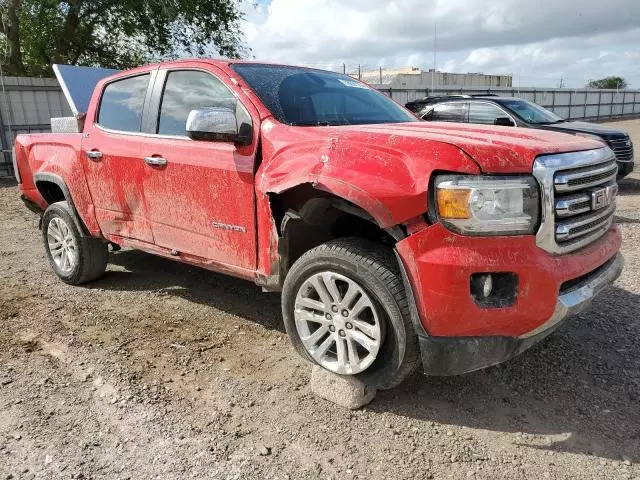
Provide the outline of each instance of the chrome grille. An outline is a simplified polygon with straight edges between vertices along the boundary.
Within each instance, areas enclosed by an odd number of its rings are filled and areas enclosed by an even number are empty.
[[[534,167],[534,175],[541,185],[543,201],[543,217],[537,237],[538,244],[547,251],[556,254],[566,253],[583,247],[599,239],[612,226],[615,209],[615,196],[617,192],[616,177],[618,169],[612,149],[603,148],[596,150],[544,156],[537,158]]]
[[[556,192],[571,192],[599,185],[615,179],[618,167],[616,161],[613,160],[604,164],[589,166],[566,171],[562,171],[557,173],[554,179],[554,183]]]
[[[628,137],[622,137],[618,139],[609,140],[608,143],[615,155],[618,161],[625,162],[632,161],[634,157],[633,145]]]
[[[561,222],[556,222],[556,238],[558,242],[564,242],[573,240],[584,236],[602,228],[608,229],[610,225],[613,214],[615,210],[615,205],[612,205],[611,207],[581,215]]]

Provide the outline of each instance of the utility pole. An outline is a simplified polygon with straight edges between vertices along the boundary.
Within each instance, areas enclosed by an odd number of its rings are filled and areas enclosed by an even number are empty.
[[[358,79],[361,80],[361,66],[359,63],[358,68]]]
[[[436,71],[437,55],[437,21],[434,21],[434,42],[433,63],[431,91],[432,95],[435,87],[435,75]]]

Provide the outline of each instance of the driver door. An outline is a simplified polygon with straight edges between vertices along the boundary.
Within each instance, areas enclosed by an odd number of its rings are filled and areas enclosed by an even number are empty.
[[[195,141],[187,137],[186,122],[191,111],[208,107],[232,106],[239,109],[244,108],[234,93],[214,72],[203,70],[201,66],[190,68],[188,63],[181,63],[177,69],[159,69],[152,96],[151,109],[158,109],[142,150],[148,176],[145,194],[147,217],[151,223],[155,243],[178,254],[199,257],[215,269],[232,268],[248,274],[256,269],[256,233],[254,175],[257,133],[251,145],[238,146],[231,142]],[[256,133],[257,114],[252,119]]]

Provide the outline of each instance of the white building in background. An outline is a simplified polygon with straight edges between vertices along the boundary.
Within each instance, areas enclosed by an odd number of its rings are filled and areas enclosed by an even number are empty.
[[[512,75],[489,75],[481,73],[450,73],[430,70],[425,71],[415,67],[399,69],[386,69],[362,72],[359,76],[361,80],[377,88],[420,89],[430,89],[433,85],[437,88],[448,87],[457,88],[512,87]]]

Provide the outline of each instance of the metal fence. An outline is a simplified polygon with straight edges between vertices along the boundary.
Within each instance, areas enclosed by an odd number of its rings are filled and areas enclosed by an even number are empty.
[[[529,100],[550,110],[565,119],[579,120],[601,120],[640,115],[640,91],[619,90],[565,89],[511,88],[500,87],[464,89],[457,88],[409,89],[386,88],[382,86],[375,86],[381,91],[402,104],[432,95],[494,93],[502,96],[517,97]]]
[[[379,84],[378,89],[402,104],[431,95],[487,93],[496,93],[501,95],[525,98],[553,111],[564,118],[571,119],[602,120],[640,115],[640,91],[593,90],[589,89],[552,89],[518,88],[465,89],[441,87],[433,89],[405,89],[389,88]],[[11,151],[16,135],[22,133],[45,132],[50,130],[50,117],[71,116],[72,114],[56,79],[5,77],[0,84],[0,178],[13,175]]]
[[[4,77],[0,83],[0,178],[13,175],[11,151],[15,138],[18,134],[50,131],[50,117],[70,116],[72,114],[56,79],[42,78]]]

